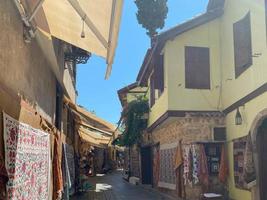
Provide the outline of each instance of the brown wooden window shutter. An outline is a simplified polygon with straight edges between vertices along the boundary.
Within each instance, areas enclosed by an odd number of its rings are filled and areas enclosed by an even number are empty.
[[[186,46],[185,49],[185,88],[194,89],[210,89],[210,57],[209,48],[203,47],[192,47]]]
[[[154,83],[155,83],[154,77],[154,73],[153,73],[150,78],[150,107],[152,107],[155,103],[155,87]]]
[[[234,44],[234,48],[235,68],[235,76],[236,78],[252,65],[252,54],[251,35],[250,14],[249,12],[244,18],[237,22],[233,24]]]
[[[164,55],[159,55],[155,64],[155,89],[157,89],[161,92],[159,93],[163,93],[164,89]]]

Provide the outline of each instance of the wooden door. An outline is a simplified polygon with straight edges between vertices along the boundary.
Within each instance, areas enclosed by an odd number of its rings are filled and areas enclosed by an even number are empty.
[[[151,147],[145,147],[141,148],[141,162],[142,180],[142,184],[147,184],[152,185],[152,176],[153,172],[152,165],[152,154]]]
[[[259,178],[260,196],[260,200],[266,200],[267,198],[267,192],[266,188],[267,184],[267,119],[265,119],[260,127],[258,131],[257,138],[257,143],[258,151],[259,159],[258,157],[259,163]]]

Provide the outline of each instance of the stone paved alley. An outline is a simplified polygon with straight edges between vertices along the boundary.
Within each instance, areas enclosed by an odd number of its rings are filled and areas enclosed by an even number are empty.
[[[81,195],[77,195],[77,196],[71,198],[71,200],[127,200],[162,200],[168,200],[170,199],[164,196],[163,196],[157,192],[153,192],[147,189],[145,189],[141,186],[136,186],[131,184],[127,182],[122,179],[122,176],[120,171],[118,171],[111,174],[100,176],[95,177],[90,179],[91,183],[94,185],[94,189],[91,190],[91,191]]]

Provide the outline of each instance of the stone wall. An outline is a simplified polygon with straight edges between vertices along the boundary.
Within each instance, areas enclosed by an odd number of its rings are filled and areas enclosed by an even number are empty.
[[[152,131],[152,133],[145,133],[143,136],[143,143],[147,145],[160,143],[160,145],[173,143],[182,140],[183,143],[189,143],[197,141],[212,140],[213,136],[213,127],[220,127],[225,126],[225,120],[223,115],[216,113],[201,113],[203,114],[195,113],[187,113],[185,117],[182,118],[168,119],[164,124]],[[201,192],[201,186],[187,186],[185,187],[187,199],[194,200],[198,200]],[[178,195],[178,191],[174,191],[166,189],[160,188],[156,188],[161,191],[176,197]]]
[[[130,149],[131,153],[130,151],[131,165],[130,163],[131,176],[138,177],[140,177],[140,161],[139,154],[140,156],[139,147],[138,149],[135,145]]]

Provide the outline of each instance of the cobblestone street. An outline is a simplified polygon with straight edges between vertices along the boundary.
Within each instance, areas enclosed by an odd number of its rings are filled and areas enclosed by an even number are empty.
[[[111,174],[106,175],[102,176],[98,176],[90,179],[91,183],[94,185],[94,189],[91,191],[81,195],[76,196],[71,198],[71,200],[167,200],[169,199],[160,195],[162,194],[145,189],[141,186],[136,186],[129,183],[122,179],[122,176],[120,171],[118,171]]]

